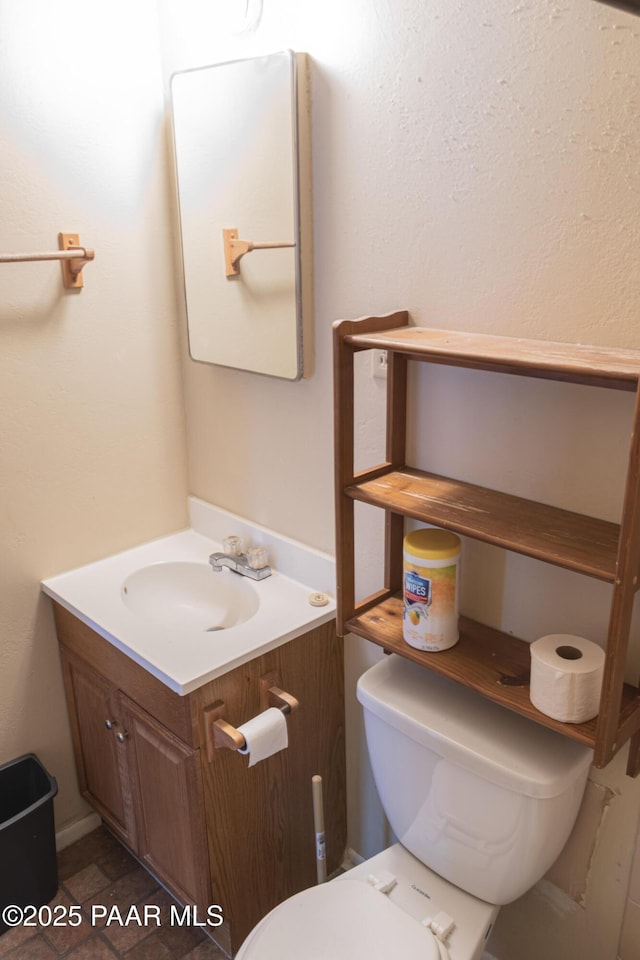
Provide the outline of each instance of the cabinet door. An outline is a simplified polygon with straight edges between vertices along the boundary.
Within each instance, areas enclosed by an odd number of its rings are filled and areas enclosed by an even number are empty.
[[[131,775],[137,827],[139,859],[182,901],[204,907],[209,904],[210,892],[206,831],[204,820],[199,753],[186,745],[132,701],[121,694],[125,724],[131,750]]]
[[[131,848],[135,849],[135,828],[128,772],[128,757],[129,745],[123,734],[123,726],[118,693],[110,683],[75,657],[70,657],[62,650],[62,657],[77,768],[81,792],[96,809],[107,823]]]

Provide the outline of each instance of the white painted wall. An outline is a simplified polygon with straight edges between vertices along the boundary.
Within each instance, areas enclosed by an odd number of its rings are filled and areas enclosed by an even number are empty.
[[[292,47],[312,57],[316,371],[310,382],[287,384],[184,361],[191,486],[193,493],[323,549],[333,550],[332,466],[331,323],[336,319],[408,307],[416,324],[530,337],[640,347],[637,319],[640,285],[638,258],[639,137],[636,122],[639,88],[637,61],[640,20],[587,0],[469,3],[440,0],[326,0],[321,4],[266,0],[260,26],[246,36],[232,34],[223,14],[235,5],[160,0],[165,72]],[[629,397],[562,385],[509,380],[496,375],[422,371],[414,380],[410,444],[418,464],[605,517],[617,516],[631,410]],[[638,817],[638,784],[624,777],[623,758],[596,778],[609,786],[614,796],[601,829],[583,906],[535,893],[500,915],[494,950],[501,960],[559,960],[574,951],[586,960],[612,960],[616,956]],[[608,591],[586,580],[487,548],[465,545],[464,611],[531,640],[542,633],[564,630],[603,639]],[[350,843],[367,856],[386,842],[387,833],[366,768],[359,711],[352,698],[349,707]],[[379,444],[380,385],[365,377],[361,391],[361,463]],[[378,653],[350,638],[347,656],[347,688]],[[375,580],[376,538],[367,534],[374,520],[365,514],[362,587]],[[636,635],[630,677],[638,677],[640,655]],[[549,932],[543,949],[529,928]]]
[[[0,763],[33,750],[58,780],[59,792],[55,805],[58,827],[84,815],[87,809],[77,790],[57,648],[49,602],[39,595],[39,580],[186,524],[185,438],[175,315],[175,292],[168,242],[167,185],[157,24],[154,2],[95,2],[80,10],[42,0],[0,1],[0,252],[56,250],[58,231],[79,233],[81,241],[95,249],[95,261],[86,267],[83,291],[64,291],[58,263],[0,264]]]

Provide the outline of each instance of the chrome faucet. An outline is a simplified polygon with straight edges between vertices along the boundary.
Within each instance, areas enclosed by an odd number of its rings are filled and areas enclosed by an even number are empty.
[[[257,568],[251,567],[249,558],[243,553],[234,555],[221,552],[210,554],[209,562],[214,572],[219,572],[225,567],[238,574],[256,580],[261,580],[271,575],[271,568],[267,565]]]

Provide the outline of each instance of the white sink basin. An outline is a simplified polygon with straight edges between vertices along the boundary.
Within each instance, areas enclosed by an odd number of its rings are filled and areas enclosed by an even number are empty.
[[[228,570],[214,572],[209,564],[179,561],[156,562],[143,567],[128,575],[122,585],[122,600],[131,611],[158,625],[181,632],[190,631],[219,632],[242,623],[255,615],[259,607],[259,600],[255,589],[246,579]]]
[[[236,517],[192,498],[190,507],[199,527],[182,530],[43,580],[42,589],[55,601],[179,695],[185,696],[212,680],[335,618],[335,571],[333,559],[262,528],[252,528]],[[225,535],[232,530],[270,549],[272,575],[255,582],[226,570],[216,573],[209,567],[208,556],[223,549],[219,529]],[[310,601],[321,591],[329,596],[326,606],[318,607]]]

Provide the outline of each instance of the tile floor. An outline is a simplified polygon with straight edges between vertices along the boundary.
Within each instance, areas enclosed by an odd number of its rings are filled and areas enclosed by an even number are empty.
[[[176,903],[157,882],[104,828],[100,827],[58,854],[59,891],[51,905],[81,905],[83,922],[76,926],[16,927],[0,936],[0,959],[5,960],[150,960],[225,960],[225,954],[197,927],[171,924],[171,905]],[[131,906],[137,906],[139,915],[144,918],[144,904],[159,907],[159,925],[155,919],[155,911],[149,912],[150,922],[145,925],[92,922],[92,905],[118,906],[123,918]]]

